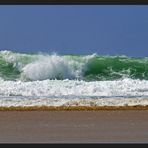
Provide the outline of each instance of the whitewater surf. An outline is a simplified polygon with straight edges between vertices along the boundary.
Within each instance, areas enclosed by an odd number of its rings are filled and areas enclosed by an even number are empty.
[[[138,58],[123,56],[101,56],[96,54],[88,55],[68,55],[46,54],[40,53],[36,54],[18,53],[10,51],[4,50],[6,51],[0,51],[0,107],[25,106],[138,106],[136,105],[144,106],[148,106],[148,57],[142,58]]]

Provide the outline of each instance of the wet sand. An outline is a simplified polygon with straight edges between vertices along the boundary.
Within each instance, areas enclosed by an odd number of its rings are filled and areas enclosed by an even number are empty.
[[[148,143],[148,110],[101,110],[95,111],[90,111],[0,111],[0,143]]]

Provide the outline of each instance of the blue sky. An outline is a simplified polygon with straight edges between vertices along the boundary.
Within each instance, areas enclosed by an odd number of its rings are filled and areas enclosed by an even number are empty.
[[[126,55],[130,56],[141,57],[148,56],[148,5],[132,5],[91,5],[34,5],[15,5],[0,5],[0,50],[9,49],[21,52],[50,52],[54,51],[60,54],[86,54],[97,53],[103,55]]]

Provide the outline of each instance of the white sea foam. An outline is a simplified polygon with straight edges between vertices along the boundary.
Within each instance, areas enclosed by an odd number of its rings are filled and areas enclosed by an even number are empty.
[[[53,55],[39,55],[37,60],[24,66],[21,71],[22,71],[21,78],[24,79],[26,78],[27,79],[35,81],[36,80],[56,79],[77,79],[82,77],[83,73],[82,71],[84,66],[84,69],[86,64],[87,64],[88,60],[94,57],[95,55],[95,54],[87,56],[85,56],[78,60],[78,57],[77,60],[76,60],[71,57],[68,57],[60,56],[56,54],[51,54]]]
[[[92,106],[90,107],[97,106],[139,106],[137,105],[143,106],[147,106],[148,104],[148,99],[140,98],[135,99],[125,98],[120,99],[116,98],[111,98],[103,99],[105,98],[93,99],[68,99],[62,98],[58,99],[48,98],[36,99],[30,98],[32,99],[20,98],[22,99],[14,98],[2,98],[4,99],[0,99],[0,107],[13,107],[11,106],[18,107],[36,106],[71,106]]]
[[[73,74],[71,69],[66,60],[63,60],[65,59],[59,56],[53,55],[49,57],[50,56],[45,57],[44,55],[43,59],[41,56],[40,59],[34,62],[27,65],[22,69],[23,71],[22,75],[24,75],[31,80],[38,80],[53,79],[58,78],[62,79],[75,77],[74,76],[74,74]]]
[[[148,81],[144,80],[134,80],[126,78],[126,79],[115,81],[99,81],[89,82],[74,80],[53,80],[35,81],[29,82],[15,81],[17,82],[11,81],[5,81],[0,78],[0,106],[19,106],[19,105],[23,106],[30,105],[28,106],[39,105],[45,105],[49,106],[51,105],[55,106],[68,105],[83,105],[88,106],[92,105],[101,106],[105,105],[106,106],[117,106],[130,105],[128,106],[135,105],[148,105],[148,99],[146,98],[148,95]]]

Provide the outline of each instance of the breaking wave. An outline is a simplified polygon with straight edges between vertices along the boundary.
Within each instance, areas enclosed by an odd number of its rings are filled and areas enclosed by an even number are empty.
[[[100,56],[96,54],[88,55],[63,55],[63,56],[55,54],[28,54],[16,53],[9,51],[0,51],[0,77],[6,80],[14,80],[31,81],[51,79],[59,79],[57,80],[69,79],[73,80],[76,79],[89,81],[93,81],[116,80],[126,78],[145,80],[148,80],[148,58],[134,58],[123,56]]]

